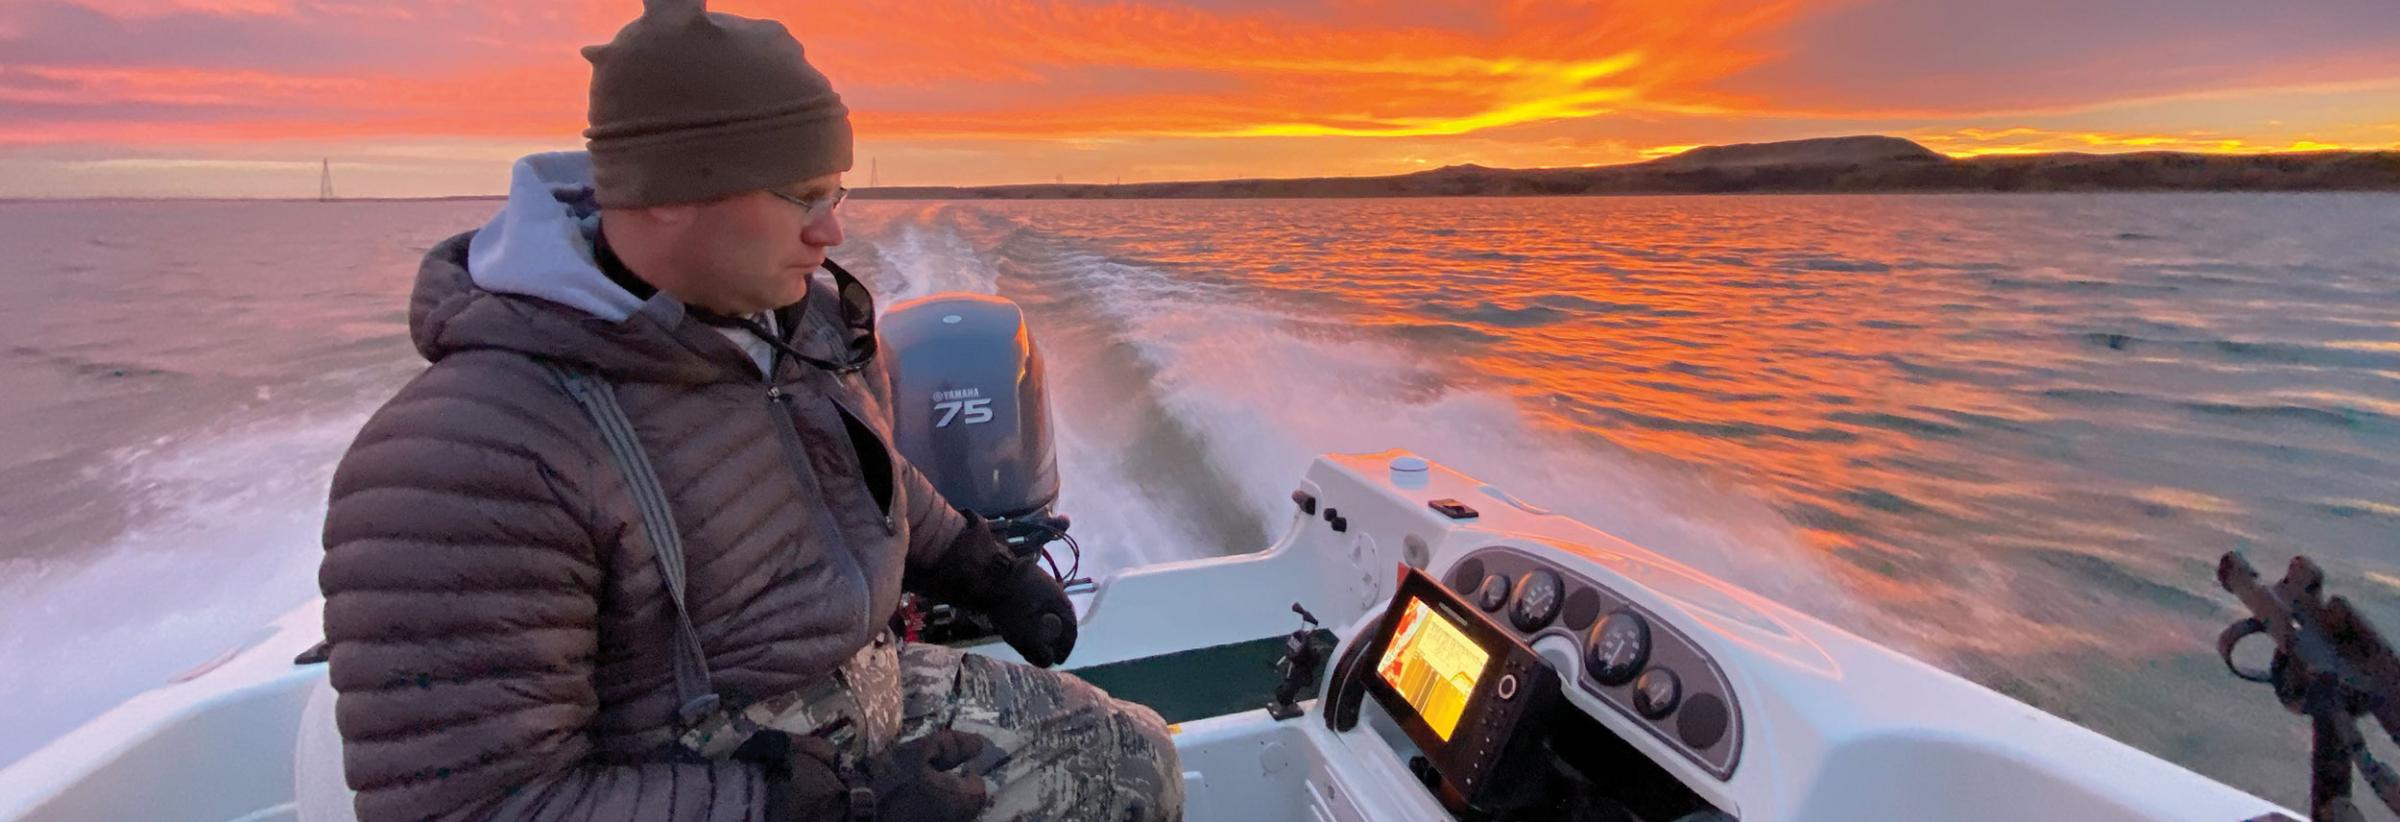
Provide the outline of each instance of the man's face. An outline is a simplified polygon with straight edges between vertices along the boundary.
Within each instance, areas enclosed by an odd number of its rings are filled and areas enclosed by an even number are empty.
[[[813,271],[825,261],[826,251],[844,240],[839,220],[833,209],[824,209],[812,219],[807,208],[763,191],[753,191],[697,206],[693,219],[676,244],[676,252],[690,276],[684,300],[719,313],[742,316],[795,304],[805,296]],[[841,188],[841,174],[834,173],[780,187],[776,190],[811,203],[822,203]]]

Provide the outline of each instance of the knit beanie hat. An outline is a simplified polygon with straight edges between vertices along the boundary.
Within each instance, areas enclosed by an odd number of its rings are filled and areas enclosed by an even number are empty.
[[[806,61],[802,46],[781,23],[706,11],[703,0],[645,0],[643,14],[620,30],[609,44],[584,47],[582,53],[593,65],[587,131],[598,202],[604,207],[637,207],[701,201],[783,185],[852,168],[852,134],[848,112],[826,78]]]

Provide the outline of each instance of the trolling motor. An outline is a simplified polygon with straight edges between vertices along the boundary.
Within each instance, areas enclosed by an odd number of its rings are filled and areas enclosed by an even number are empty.
[[[902,302],[887,310],[879,321],[892,387],[896,446],[953,506],[976,513],[1019,557],[1039,558],[1070,591],[1092,585],[1080,572],[1080,547],[1067,532],[1072,520],[1051,510],[1060,491],[1042,361],[1020,308],[1012,301],[993,295],[949,292]],[[984,615],[915,595],[905,600],[899,619],[905,635],[923,641],[953,644],[976,640],[997,633]]]
[[[2360,717],[2370,715],[2400,744],[2400,658],[2374,628],[2343,597],[2324,598],[2322,569],[2305,557],[2294,557],[2283,580],[2267,587],[2239,552],[2229,552],[2219,561],[2219,583],[2238,598],[2253,615],[2231,625],[2219,636],[2218,651],[2231,673],[2247,681],[2270,684],[2286,710],[2311,717],[2314,726],[2310,812],[2316,822],[2361,822],[2364,818],[2351,797],[2353,768],[2366,779],[2371,791],[2395,813],[2400,813],[2400,775],[2371,755],[2359,726]],[[2237,644],[2258,634],[2270,637],[2275,647],[2269,667],[2263,670],[2242,666],[2233,659]]]

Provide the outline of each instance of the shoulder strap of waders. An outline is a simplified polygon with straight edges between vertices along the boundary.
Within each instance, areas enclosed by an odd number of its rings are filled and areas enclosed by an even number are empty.
[[[689,613],[686,600],[685,562],[680,534],[661,484],[631,424],[607,381],[588,370],[549,360],[539,360],[565,392],[578,403],[593,422],[622,473],[641,516],[677,625],[672,637],[672,664],[681,722],[688,727],[716,713],[719,703],[700,640]]]

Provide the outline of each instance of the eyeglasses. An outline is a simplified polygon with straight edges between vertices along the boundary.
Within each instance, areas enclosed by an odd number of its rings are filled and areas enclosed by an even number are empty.
[[[803,209],[804,225],[811,225],[835,209],[846,197],[849,191],[846,187],[840,187],[830,194],[814,199],[802,198],[779,190],[767,189],[768,194]]]

